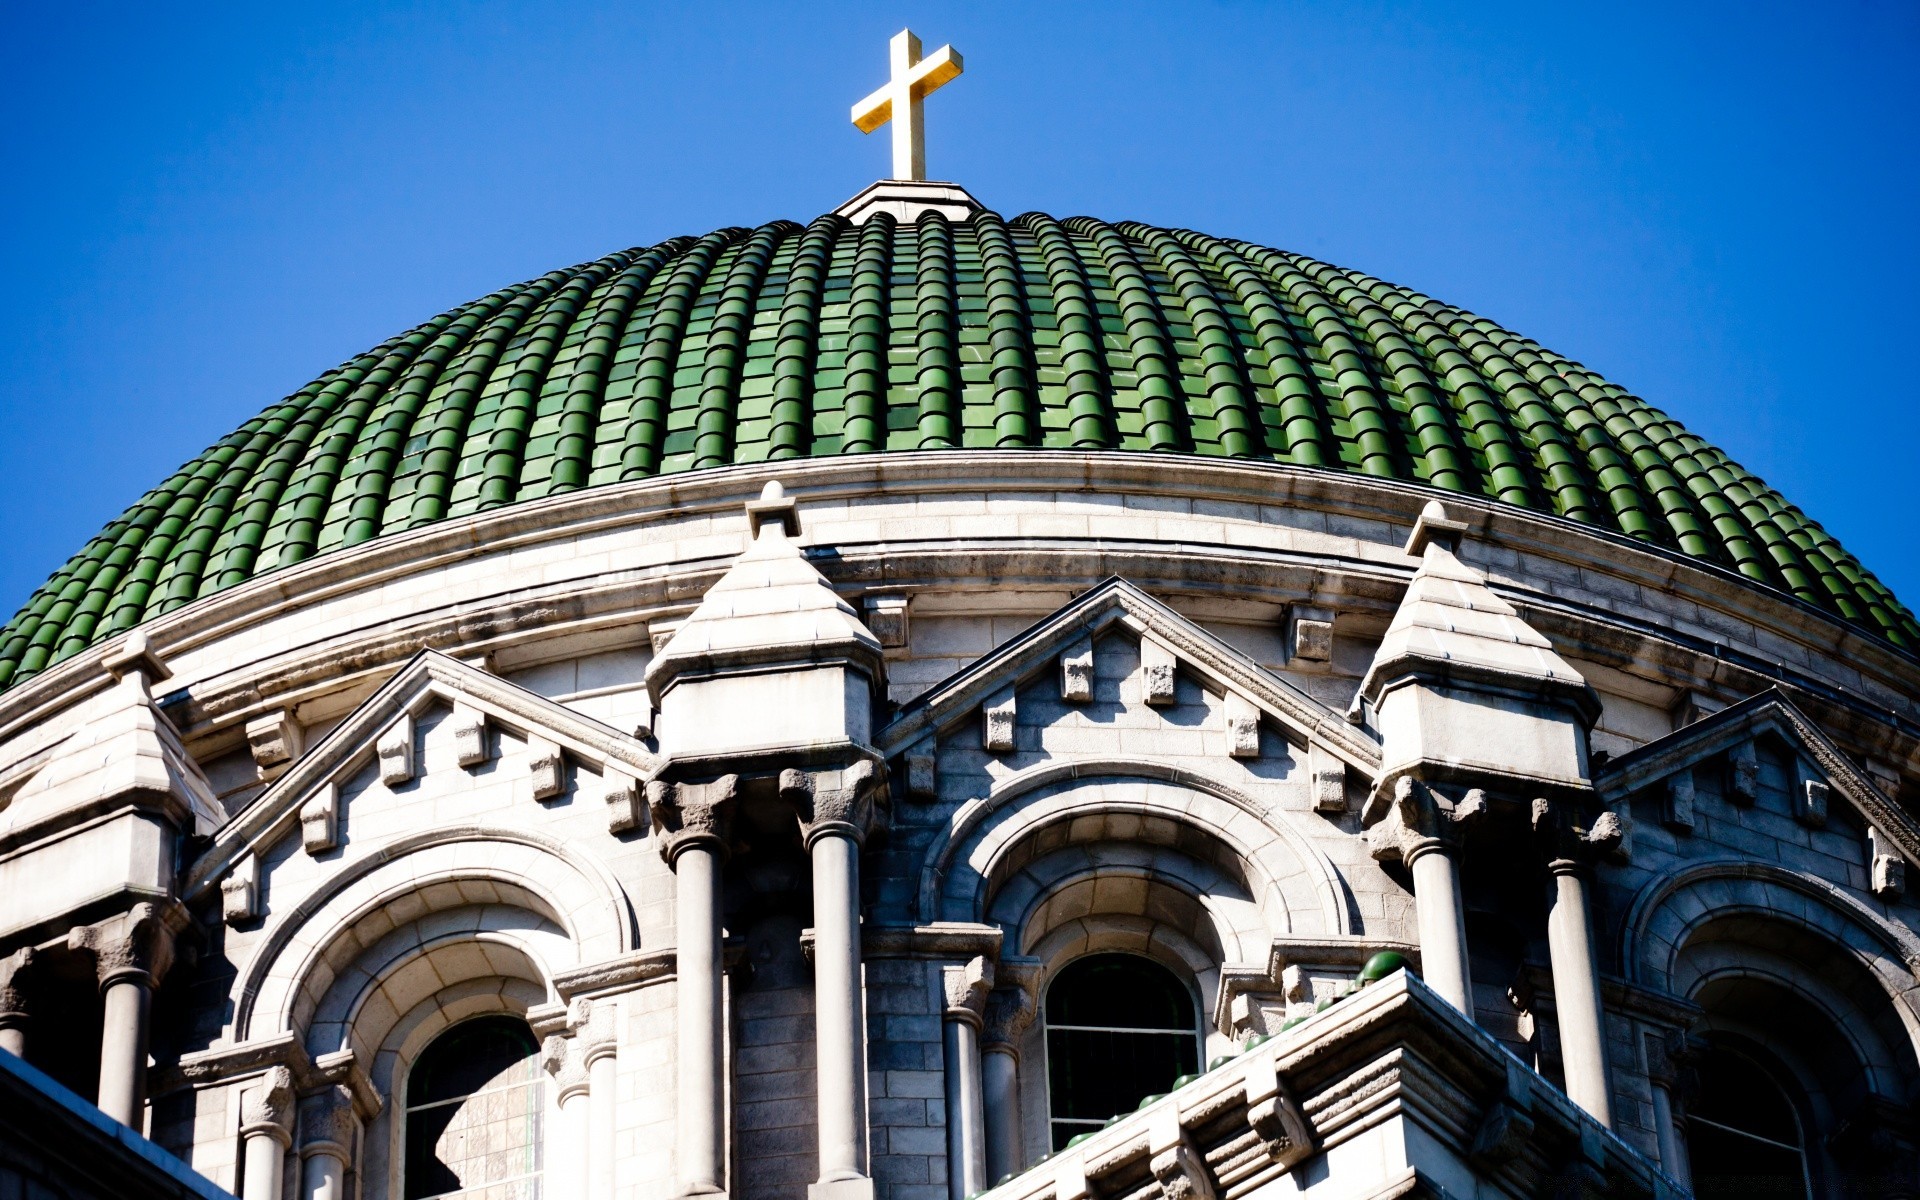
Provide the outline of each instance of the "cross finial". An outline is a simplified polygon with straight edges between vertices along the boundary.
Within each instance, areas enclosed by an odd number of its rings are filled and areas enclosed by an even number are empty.
[[[942,46],[927,58],[921,58],[921,41],[909,30],[904,30],[890,40],[891,81],[852,107],[852,122],[864,133],[871,133],[885,123],[892,122],[893,178],[899,180],[922,180],[926,178],[922,99],[963,72],[963,57],[949,45]]]

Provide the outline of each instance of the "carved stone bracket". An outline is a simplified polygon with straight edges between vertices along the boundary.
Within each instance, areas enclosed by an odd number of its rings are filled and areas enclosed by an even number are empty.
[[[778,779],[781,798],[793,806],[798,816],[806,845],[810,848],[816,838],[832,831],[850,835],[858,843],[863,843],[869,834],[885,827],[889,816],[884,801],[884,777],[872,759],[862,758],[846,766],[832,769],[785,768]]]
[[[1094,655],[1091,637],[1073,643],[1061,654],[1061,700],[1070,703],[1086,703],[1092,699],[1094,675]]]
[[[1489,804],[1481,789],[1470,789],[1456,802],[1418,779],[1404,774],[1394,782],[1394,790],[1385,810],[1367,831],[1370,852],[1377,861],[1397,859],[1410,866],[1417,857],[1430,851],[1455,847],[1461,832],[1484,819]]]
[[[297,1111],[302,1155],[327,1154],[351,1164],[359,1121],[353,1089],[343,1083],[328,1084],[316,1093],[301,1098]]]
[[[994,965],[983,956],[977,956],[962,964],[942,967],[942,979],[945,1005],[944,1016],[948,1019],[963,1021],[978,1028],[982,1025],[988,998],[994,983]]]
[[[412,781],[416,773],[414,733],[414,721],[411,714],[404,713],[377,739],[376,750],[381,782],[390,788]]]
[[[240,859],[220,885],[222,900],[222,918],[230,927],[256,918],[261,914],[259,879],[260,873],[258,854],[248,854]]]
[[[303,848],[310,855],[317,855],[337,848],[339,841],[338,829],[340,808],[339,790],[337,782],[327,780],[301,807],[298,815],[301,827]]]
[[[644,829],[651,799],[651,784],[645,793],[638,780],[632,776],[609,767],[604,777],[604,796],[609,832],[617,836]]]
[[[131,977],[150,988],[157,986],[173,962],[176,935],[188,925],[189,917],[184,907],[175,901],[163,903],[140,902],[124,913],[93,925],[76,927],[68,933],[68,948],[92,955],[100,987]]]
[[[457,764],[465,768],[483,764],[489,757],[489,742],[485,712],[467,703],[455,701],[450,719]]]
[[[1181,1125],[1177,1110],[1171,1105],[1166,1105],[1149,1128],[1149,1167],[1165,1200],[1215,1200],[1218,1194],[1205,1157],[1194,1145]]]
[[[685,849],[696,845],[710,846],[723,855],[727,852],[728,836],[739,780],[737,775],[729,774],[707,783],[683,783],[655,779],[647,784],[648,803],[657,832],[662,857],[671,866]]]
[[[1536,798],[1531,804],[1531,825],[1542,852],[1553,870],[1590,866],[1598,859],[1623,860],[1627,852],[1627,823],[1617,811],[1602,811],[1588,819],[1578,804],[1565,799]]]
[[[268,713],[246,723],[245,732],[251,754],[263,779],[271,779],[283,772],[287,766],[304,751],[303,730],[293,718],[291,712],[283,709]]]
[[[587,1093],[589,1086],[589,1075],[584,1057],[578,1052],[575,1038],[567,1034],[554,1033],[547,1036],[541,1044],[540,1064],[555,1081],[556,1102],[563,1106],[574,1096]]]
[[[983,1016],[983,1046],[1011,1052],[1039,1013],[1036,991],[1040,964],[1037,959],[1001,959],[995,973],[997,985],[987,996]]]
[[[240,1132],[243,1137],[256,1133],[266,1133],[284,1146],[291,1146],[292,1128],[296,1112],[295,1083],[292,1071],[286,1065],[275,1065],[268,1068],[260,1080],[243,1091],[241,1101]]]
[[[528,740],[528,758],[530,782],[533,797],[537,802],[555,799],[564,793],[566,786],[565,756],[560,746],[545,738],[530,736]]]
[[[1313,1128],[1299,1103],[1278,1072],[1275,1057],[1268,1055],[1249,1060],[1247,1082],[1248,1124],[1266,1147],[1267,1152],[1274,1161],[1289,1167],[1311,1155],[1316,1150]]]

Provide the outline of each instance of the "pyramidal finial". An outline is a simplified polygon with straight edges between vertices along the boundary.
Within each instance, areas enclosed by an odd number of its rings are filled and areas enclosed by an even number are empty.
[[[1437,499],[1426,502],[1417,520],[1404,552],[1413,557],[1423,557],[1429,546],[1436,546],[1450,552],[1457,552],[1461,538],[1468,528],[1467,522],[1453,518],[1444,504]]]

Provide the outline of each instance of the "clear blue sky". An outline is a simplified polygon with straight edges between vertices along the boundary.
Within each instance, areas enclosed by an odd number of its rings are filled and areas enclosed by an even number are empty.
[[[1032,208],[1194,227],[1300,251],[1399,282],[1477,311],[1602,371],[1716,442],[1827,525],[1911,605],[1920,603],[1915,456],[1920,440],[1920,4],[1554,5],[638,5],[538,4],[127,6],[14,3],[0,11],[0,421],[0,620],[104,523],[173,468],[274,399],[401,328],[500,285],[621,247],[779,217],[808,220],[888,171],[888,142],[852,130],[847,107],[884,78],[886,38],[904,25],[964,52],[968,72],[929,102],[929,167],[1009,215]]]

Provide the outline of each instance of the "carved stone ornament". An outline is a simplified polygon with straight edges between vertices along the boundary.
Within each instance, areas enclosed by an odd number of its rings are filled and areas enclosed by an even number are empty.
[[[1216,1200],[1217,1192],[1203,1154],[1196,1149],[1180,1124],[1177,1108],[1170,1103],[1161,1106],[1164,1111],[1156,1113],[1149,1130],[1150,1168],[1165,1200]]]
[[[245,732],[251,754],[263,777],[276,774],[303,752],[302,729],[287,710],[278,710],[253,719],[246,724]]]
[[[411,714],[402,714],[394,724],[377,739],[376,748],[381,782],[390,788],[412,781],[416,773],[414,731],[414,721]]]
[[[1271,1160],[1286,1166],[1291,1166],[1315,1153],[1315,1141],[1312,1127],[1299,1103],[1278,1072],[1276,1055],[1268,1053],[1250,1058],[1246,1080],[1249,1125],[1262,1142]]]
[[[285,1146],[291,1144],[291,1132],[296,1110],[293,1075],[285,1065],[276,1065],[269,1068],[261,1078],[243,1091],[240,1116],[242,1136],[257,1132],[267,1133]]]
[[[617,1026],[617,1007],[613,1000],[595,1000],[585,996],[579,996],[570,1001],[566,1023],[575,1037],[583,1066],[590,1067],[598,1059],[615,1055],[618,1047]]]
[[[1897,899],[1904,895],[1906,888],[1907,863],[1890,838],[1881,833],[1877,827],[1870,825],[1867,830],[1867,848],[1871,887],[1875,895],[1885,899]]]
[[[103,989],[116,981],[132,979],[150,988],[158,985],[173,961],[175,936],[188,923],[184,908],[175,902],[165,906],[142,901],[124,913],[93,925],[76,927],[68,933],[68,948],[93,955],[98,982]]]
[[[732,812],[739,781],[738,775],[730,774],[708,783],[684,783],[654,780],[647,783],[647,798],[658,837],[662,857],[671,865],[684,850],[695,845],[709,846],[725,855]]]
[[[1742,806],[1750,806],[1757,801],[1759,786],[1759,767],[1757,745],[1751,741],[1736,744],[1728,753],[1728,796],[1735,803]]]
[[[321,786],[314,796],[303,804],[299,812],[303,849],[310,855],[316,855],[334,850],[339,846],[338,827],[340,805],[338,784],[329,780]]]
[[[1313,808],[1319,812],[1329,814],[1341,813],[1347,810],[1346,781],[1347,768],[1345,762],[1320,747],[1310,747],[1309,754]]]
[[[1691,833],[1695,826],[1696,789],[1694,776],[1690,767],[1675,773],[1665,781],[1664,795],[1663,824],[1674,832]]]
[[[1506,1089],[1484,1109],[1469,1152],[1471,1157],[1482,1164],[1497,1166],[1511,1161],[1531,1143],[1535,1126],[1532,1110],[1532,1087],[1525,1071],[1516,1064],[1508,1064]]]
[[[1038,1007],[1030,988],[1017,985],[997,987],[988,995],[983,1016],[983,1034],[985,1043],[990,1046],[1013,1047],[1037,1016]]]
[[[1399,860],[1409,865],[1421,854],[1445,847],[1445,824],[1432,792],[1425,784],[1409,776],[1404,776],[1395,781],[1392,799],[1383,816],[1367,830],[1369,851],[1376,860]]]
[[[945,1006],[944,1015],[949,1019],[965,1021],[977,1027],[981,1025],[983,1015],[994,980],[993,964],[981,956],[976,956],[964,964],[943,966],[942,977]]]
[[[303,1098],[298,1105],[299,1140],[303,1154],[323,1153],[337,1157],[344,1162],[351,1163],[358,1122],[352,1090],[344,1084],[332,1084],[317,1093]]]
[[[1227,752],[1232,758],[1245,759],[1259,758],[1260,753],[1260,734],[1261,712],[1252,701],[1235,691],[1227,691],[1224,702],[1227,739]]]
[[[865,597],[864,604],[867,625],[884,648],[906,647],[909,639],[909,597],[902,595],[876,595]]]
[[[916,749],[906,756],[907,793],[915,800],[931,800],[936,798],[938,793],[938,775],[937,758],[930,744]]]
[[[831,770],[785,769],[779,777],[780,796],[796,809],[806,844],[810,847],[816,837],[832,832],[846,833],[859,842],[885,823],[886,813],[880,802],[883,789],[878,786],[874,762],[862,758],[845,767]]]
[[[1628,820],[1616,811],[1600,811],[1589,822],[1576,803],[1565,799],[1536,798],[1531,805],[1531,826],[1544,856],[1554,870],[1589,866],[1599,858],[1623,862],[1629,850]]]

